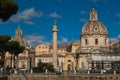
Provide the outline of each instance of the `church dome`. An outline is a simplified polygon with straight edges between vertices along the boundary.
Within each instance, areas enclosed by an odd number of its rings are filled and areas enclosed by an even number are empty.
[[[93,8],[90,13],[90,20],[84,25],[82,29],[82,33],[81,36],[84,35],[89,35],[87,34],[92,35],[108,35],[107,29],[106,29],[105,25],[101,22],[98,21],[97,12],[93,9],[95,8]]]

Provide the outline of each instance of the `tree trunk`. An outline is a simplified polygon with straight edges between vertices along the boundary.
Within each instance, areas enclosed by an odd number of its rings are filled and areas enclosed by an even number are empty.
[[[13,56],[12,58],[12,52],[11,55],[11,69],[13,67],[12,65],[13,59],[12,61]]]
[[[3,70],[2,73],[4,76],[5,72],[5,50],[3,48],[2,56],[1,61],[2,59],[2,66]]]
[[[14,53],[13,60],[14,70],[16,68],[15,63],[15,55]]]

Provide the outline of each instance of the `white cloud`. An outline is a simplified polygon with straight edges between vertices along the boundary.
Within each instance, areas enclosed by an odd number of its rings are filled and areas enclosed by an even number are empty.
[[[28,35],[23,38],[27,41],[28,45],[34,47],[42,43],[49,44],[51,43],[47,42],[42,41],[46,38],[44,36],[40,36],[36,34],[30,34],[32,35]]]
[[[35,24],[34,22],[30,21],[24,21],[24,23],[32,25]]]
[[[113,24],[120,25],[120,21],[116,22]]]
[[[100,2],[106,3],[107,0],[90,0],[91,2],[96,3],[102,1]]]
[[[120,38],[120,33],[118,36],[119,40]]]
[[[58,45],[64,45],[68,43],[69,43],[68,39],[64,37],[63,36],[61,40],[58,40]]]
[[[43,16],[43,12],[37,11],[34,10],[36,9],[32,7],[32,8],[27,9],[22,12],[19,13],[11,17],[11,21],[16,22],[22,21],[23,20],[24,21],[25,20],[30,22],[32,20],[30,19],[42,17]]]
[[[84,18],[80,18],[80,22],[87,22],[87,19]]]
[[[118,41],[120,41],[120,33],[118,36]]]
[[[110,42],[113,41],[118,41],[118,39],[116,38],[110,38]]]
[[[52,45],[51,42],[52,44],[52,40],[47,42],[45,40],[44,42],[45,36],[40,36],[36,34],[32,34],[30,35],[26,35],[24,38],[25,40],[28,44],[30,46],[33,48],[34,48],[38,45],[42,43],[44,44],[51,45]],[[65,45],[72,42],[72,41],[70,41],[66,38],[64,37],[60,37],[62,38],[58,40],[58,45],[60,46]],[[73,41],[78,41],[79,40],[75,40]]]
[[[110,41],[120,41],[120,34],[115,38],[110,38]]]
[[[117,13],[116,16],[119,17],[120,17],[120,13]]]
[[[80,11],[80,14],[83,15],[87,14],[89,12],[85,11],[81,10],[83,11]]]
[[[120,25],[120,22],[117,22],[118,25]]]
[[[54,18],[61,18],[63,17],[56,12],[52,13],[51,13],[47,16]]]

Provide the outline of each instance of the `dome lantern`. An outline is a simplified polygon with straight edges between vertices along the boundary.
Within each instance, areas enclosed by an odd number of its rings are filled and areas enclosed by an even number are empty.
[[[108,36],[107,28],[105,26],[102,22],[98,21],[98,18],[97,11],[95,11],[94,7],[90,12],[90,20],[83,26],[81,36],[88,35],[96,35],[94,34],[99,35],[104,35]]]
[[[97,21],[98,19],[97,13],[94,8],[90,11],[90,21]]]

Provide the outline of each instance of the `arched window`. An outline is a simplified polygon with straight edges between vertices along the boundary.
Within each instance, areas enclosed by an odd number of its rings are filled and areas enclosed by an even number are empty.
[[[88,44],[88,40],[86,38],[85,40],[85,45],[87,45]]]
[[[87,31],[88,31],[87,27],[86,30]]]
[[[68,62],[71,62],[71,60],[68,60]]]
[[[107,39],[105,39],[105,45],[107,43]]]
[[[98,45],[98,39],[96,37],[95,42],[95,44]]]
[[[71,60],[66,61],[68,62],[67,65],[67,70],[69,71],[71,68]]]

